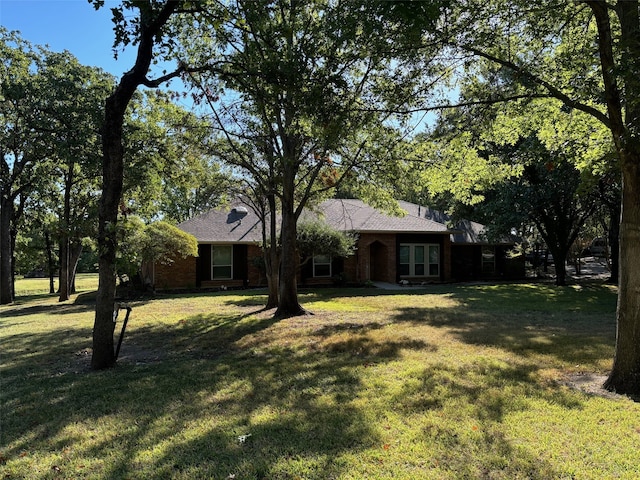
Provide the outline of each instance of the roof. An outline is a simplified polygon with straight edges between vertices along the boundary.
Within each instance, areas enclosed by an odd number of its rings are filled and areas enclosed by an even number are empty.
[[[417,205],[409,202],[399,201],[399,205],[411,215],[415,215],[423,217],[448,226],[452,229],[451,238],[452,243],[457,244],[511,244],[516,243],[517,237],[510,235],[497,241],[489,241],[487,237],[484,225],[467,219],[462,219],[454,221],[452,217],[445,213],[426,206]]]
[[[321,218],[336,230],[369,233],[391,233],[450,234],[453,243],[488,243],[483,235],[485,226],[466,220],[457,223],[453,229],[448,227],[451,219],[448,215],[429,208],[408,202],[399,201],[399,206],[408,213],[401,217],[387,214],[372,207],[360,200],[352,199],[330,199],[323,202],[317,207],[304,213],[303,218]],[[178,225],[180,229],[195,236],[200,243],[259,243],[262,239],[261,223],[257,214],[249,207],[241,203],[237,203],[227,208],[215,209],[197,216]]]
[[[259,217],[252,209],[242,204],[237,204],[228,208],[211,210],[177,225],[180,229],[195,236],[199,243],[259,243],[262,239],[262,231]]]
[[[349,199],[333,199],[324,201],[318,208],[326,222],[334,228],[343,231],[352,231],[372,233],[391,233],[395,232],[410,233],[446,233],[450,230],[443,224],[430,219],[413,215],[406,215],[402,217],[389,215],[368,205],[361,200]]]

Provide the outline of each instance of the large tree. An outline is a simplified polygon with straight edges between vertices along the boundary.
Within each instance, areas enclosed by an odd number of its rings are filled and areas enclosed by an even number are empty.
[[[147,90],[142,92],[136,92],[126,116],[124,127],[125,156],[123,198],[125,206],[147,221],[160,217],[179,222],[217,206],[225,201],[227,192],[232,184],[231,173],[221,168],[212,153],[210,144],[210,123],[189,109],[175,102],[177,94],[160,90]]]
[[[571,156],[570,149],[560,152],[553,152],[544,147],[537,137],[531,136],[517,143],[515,146],[501,149],[500,155],[515,157],[524,162],[521,175],[498,184],[483,203],[494,214],[493,221],[504,227],[520,226],[528,222],[533,223],[554,258],[556,285],[562,286],[566,285],[566,263],[571,248],[587,220],[595,210],[597,197],[597,190],[589,178],[584,179]],[[501,231],[510,231],[509,227]]]
[[[620,229],[620,274],[617,316],[617,336],[615,361],[605,387],[621,393],[640,394],[640,297],[636,294],[640,286],[640,139],[637,133],[640,119],[640,78],[637,73],[640,62],[640,3],[636,0],[590,0],[579,2],[548,0],[533,3],[520,0],[504,0],[489,2],[469,0],[451,3],[444,11],[447,19],[435,33],[462,57],[461,63],[474,75],[474,59],[485,59],[493,63],[499,71],[510,72],[511,81],[501,83],[505,90],[503,94],[489,98],[477,98],[479,102],[502,101],[523,96],[554,97],[563,103],[563,108],[579,110],[597,119],[609,130],[616,151],[622,178],[622,203]],[[494,78],[504,80],[504,75]]]
[[[394,114],[403,107],[419,101],[428,90],[419,90],[430,71],[427,61],[416,63],[415,46],[411,47],[395,34],[403,23],[383,20],[379,13],[379,4],[324,1],[275,0],[264,2],[242,1],[227,2],[217,16],[207,12],[197,18],[198,32],[186,29],[185,58],[201,63],[206,59],[213,75],[192,76],[193,82],[203,93],[212,110],[216,129],[229,145],[227,159],[256,181],[267,198],[277,198],[280,217],[280,260],[277,316],[297,315],[304,312],[298,301],[296,284],[297,262],[296,244],[297,222],[304,208],[317,194],[335,185],[343,175],[358,169],[372,157],[365,153],[384,136],[384,127],[403,123]]]
[[[113,78],[102,70],[81,65],[69,52],[49,53],[43,63],[42,72],[47,78],[50,94],[46,107],[51,130],[53,170],[51,174],[56,180],[55,184],[60,193],[61,204],[55,208],[59,219],[58,232],[60,267],[59,280],[59,301],[67,301],[72,292],[77,264],[82,250],[83,238],[95,235],[99,181],[100,148],[98,131],[101,123],[103,101],[113,88]]]
[[[30,197],[36,190],[51,181],[55,131],[50,124],[55,108],[55,96],[60,90],[43,66],[50,54],[46,49],[33,46],[19,37],[17,33],[7,31],[0,27],[0,200],[0,303],[5,304],[13,301],[14,293],[13,284],[15,243],[20,223]]]
[[[93,348],[91,364],[94,369],[101,369],[113,366],[116,360],[113,335],[115,326],[113,318],[116,284],[117,226],[123,186],[124,158],[123,125],[127,109],[136,90],[141,86],[154,88],[175,77],[185,70],[184,65],[179,65],[174,71],[154,79],[147,78],[154,56],[154,47],[169,48],[170,41],[165,36],[167,24],[172,16],[186,8],[191,2],[176,0],[157,1],[153,0],[126,0],[120,7],[112,9],[116,25],[116,45],[134,42],[137,46],[137,56],[134,66],[122,76],[117,86],[105,103],[104,121],[102,127],[103,177],[98,229],[99,269],[99,284],[93,333]],[[127,10],[136,10],[137,14],[132,21],[127,17]],[[89,0],[98,8],[104,4],[103,0]]]

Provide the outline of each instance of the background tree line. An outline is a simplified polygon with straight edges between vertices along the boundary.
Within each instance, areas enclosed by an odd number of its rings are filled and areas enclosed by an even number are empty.
[[[74,278],[82,251],[96,251],[98,205],[101,188],[101,154],[100,131],[103,119],[103,99],[114,89],[115,79],[100,69],[81,65],[69,52],[56,53],[22,40],[17,33],[0,30],[0,47],[3,56],[0,113],[1,122],[0,141],[2,151],[0,188],[2,192],[0,265],[0,295],[3,303],[12,302],[14,275],[40,269],[49,276],[52,294],[54,289],[54,276],[58,281],[57,292],[61,301],[67,300],[74,289]],[[135,96],[125,122],[127,159],[126,182],[120,209],[134,214],[147,222],[161,218],[176,223],[223,200],[229,183],[229,175],[205,152],[207,129],[198,117],[173,102],[169,93],[150,90]]]

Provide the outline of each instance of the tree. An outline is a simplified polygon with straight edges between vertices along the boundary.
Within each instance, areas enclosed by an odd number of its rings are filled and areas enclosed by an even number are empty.
[[[214,126],[229,146],[224,159],[243,170],[256,184],[273,209],[276,198],[280,216],[280,237],[281,241],[277,316],[290,316],[305,313],[297,298],[296,275],[297,271],[296,252],[297,222],[304,208],[317,194],[335,186],[343,176],[358,169],[366,176],[364,164],[371,159],[365,154],[386,127],[403,125],[396,114],[400,107],[416,102],[425,95],[423,80],[430,72],[427,61],[417,63],[411,52],[416,50],[395,33],[401,24],[381,19],[377,4],[354,4],[347,2],[280,0],[259,2],[241,1],[225,4],[226,9],[218,15],[204,14],[197,18],[198,34],[186,27],[184,57],[192,63],[207,61],[212,75],[191,76],[212,111]],[[362,21],[366,15],[371,22]]]
[[[58,227],[58,219],[54,213],[50,203],[59,197],[51,193],[55,190],[51,188],[46,192],[37,191],[30,197],[16,242],[16,271],[24,275],[30,272],[46,272],[49,279],[49,294],[55,294],[55,279],[58,275],[59,269],[59,261],[55,243]]]
[[[499,238],[515,228],[524,238],[531,224],[552,253],[556,269],[556,285],[566,285],[566,260],[585,223],[594,212],[599,203],[597,184],[593,174],[610,145],[596,121],[581,113],[562,111],[555,100],[539,99],[535,101],[522,99],[507,105],[468,105],[443,113],[431,136],[417,144],[417,152],[425,155],[427,166],[422,165],[423,177],[417,185],[426,185],[432,194],[446,193],[450,199],[450,205],[463,204],[474,206],[474,216],[488,226],[488,234]],[[482,93],[487,98],[494,93],[495,86],[477,77],[461,83],[460,97],[464,100]],[[602,149],[594,146],[595,133],[604,137]]]
[[[23,216],[42,217],[42,213],[57,212],[59,219],[57,228],[48,231],[45,237],[48,242],[58,241],[60,250],[60,300],[68,299],[81,246],[81,238],[90,234],[92,225],[88,213],[95,204],[98,172],[98,130],[101,111],[100,103],[112,86],[111,77],[99,69],[82,66],[69,52],[55,53],[40,47],[32,47],[14,34],[3,32],[2,47],[6,55],[2,110],[4,125],[2,140],[6,153],[3,157],[3,171],[7,174],[2,176],[4,228],[10,223],[10,233],[2,238],[14,243]],[[3,263],[13,257],[14,245],[10,245],[11,252],[2,255]],[[12,279],[1,283],[11,287]],[[13,267],[4,266],[13,273]],[[60,189],[60,198],[55,197]]]
[[[172,263],[177,256],[184,258],[198,255],[198,246],[197,239],[165,221],[158,221],[145,225],[142,220],[134,216],[130,216],[121,223],[121,233],[120,248],[118,256],[117,269],[118,274],[122,279],[125,274],[130,280],[139,277],[142,283],[142,269],[145,264],[161,263],[167,265]]]
[[[56,184],[61,191],[61,205],[57,208],[59,220],[58,233],[60,266],[59,301],[68,300],[73,288],[77,263],[82,251],[83,237],[94,236],[97,208],[100,151],[98,132],[101,121],[103,100],[113,88],[113,78],[101,70],[83,66],[68,52],[48,54],[43,63],[42,72],[51,93],[46,104],[52,135],[51,158],[53,162],[52,175],[59,180]]]
[[[183,107],[174,103],[177,93],[154,90],[136,93],[128,110],[124,126],[125,156],[123,198],[125,206],[149,222],[158,216],[180,222],[223,203],[232,184],[231,173],[222,169],[211,152],[210,138],[210,123]]]
[[[0,28],[0,88],[0,292],[0,304],[11,303],[14,297],[14,254],[19,225],[29,198],[39,185],[50,181],[52,147],[54,143],[50,123],[50,101],[53,93],[46,74],[42,72],[44,60],[50,52],[33,46],[19,37],[17,33]]]
[[[608,128],[616,151],[622,178],[622,188],[620,232],[620,274],[617,319],[616,351],[613,368],[605,384],[606,388],[622,393],[640,394],[640,299],[636,293],[640,287],[640,163],[640,139],[637,134],[640,118],[640,79],[636,73],[640,62],[640,2],[633,0],[591,0],[573,3],[549,1],[539,2],[533,9],[528,1],[506,0],[481,4],[473,2],[457,3],[455,7],[463,6],[466,14],[457,16],[459,27],[465,26],[465,34],[454,28],[441,32],[453,48],[487,60],[512,73],[513,82],[531,94],[557,98],[567,108],[580,110],[594,117]]]
[[[444,44],[448,53],[445,57],[450,72],[477,77],[477,67],[484,58],[494,66],[490,79],[497,87],[491,96],[481,96],[459,103],[449,100],[425,109],[506,102],[526,98],[554,98],[560,101],[562,109],[584,112],[600,122],[607,128],[615,150],[622,178],[620,234],[620,274],[617,316],[616,354],[613,367],[605,386],[620,393],[640,394],[640,299],[636,293],[640,287],[640,151],[640,140],[637,134],[640,109],[640,79],[637,74],[640,57],[640,2],[636,0],[590,0],[575,2],[548,0],[533,3],[521,0],[500,0],[489,2],[476,0],[440,3],[441,22],[434,26],[433,21],[425,20],[421,27],[426,37]]]
[[[353,255],[356,249],[356,235],[336,230],[320,220],[305,220],[301,221],[298,227],[297,246],[300,258],[299,264],[301,266],[308,262],[316,255],[322,255],[332,257],[347,257]]]
[[[116,285],[117,226],[123,186],[124,159],[123,140],[123,127],[126,111],[137,88],[142,85],[154,88],[177,76],[185,70],[185,66],[181,65],[174,71],[154,79],[146,78],[153,58],[154,47],[169,48],[170,41],[165,36],[168,20],[188,3],[178,0],[157,1],[153,0],[125,0],[119,8],[113,8],[116,34],[116,45],[130,43],[133,39],[137,45],[137,56],[134,66],[122,76],[116,88],[105,102],[104,121],[102,127],[103,176],[102,193],[99,210],[98,240],[99,260],[99,284],[93,333],[93,348],[91,364],[93,369],[102,369],[112,367],[115,363],[113,315]],[[138,14],[132,22],[126,19],[124,13],[126,9],[136,9]],[[90,0],[97,9],[103,5],[103,0]]]
[[[529,221],[533,223],[553,256],[556,274],[556,285],[562,286],[566,285],[566,263],[571,248],[587,220],[596,208],[597,191],[594,184],[584,180],[572,160],[568,151],[560,152],[549,152],[536,137],[528,137],[514,147],[520,151],[519,160],[527,161],[520,176],[498,186],[491,196],[493,201],[486,202],[492,207],[491,212],[498,212],[493,221],[505,216],[513,221],[514,217],[520,216],[521,221],[517,223],[505,224],[511,227]],[[508,149],[503,154],[509,155],[513,149]]]

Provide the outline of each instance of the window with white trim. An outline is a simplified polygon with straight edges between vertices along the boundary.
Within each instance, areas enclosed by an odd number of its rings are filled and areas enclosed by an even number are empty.
[[[313,260],[313,277],[331,277],[331,260],[332,260],[330,255],[314,255]]]
[[[440,246],[437,244],[400,244],[399,249],[399,272],[400,276],[413,277],[435,277],[440,275]]]
[[[211,278],[214,280],[228,280],[233,278],[233,249],[232,245],[212,245],[212,250],[211,254],[212,262],[212,274]]]
[[[495,273],[496,261],[495,247],[491,246],[482,246],[482,272],[486,274],[491,274]]]

